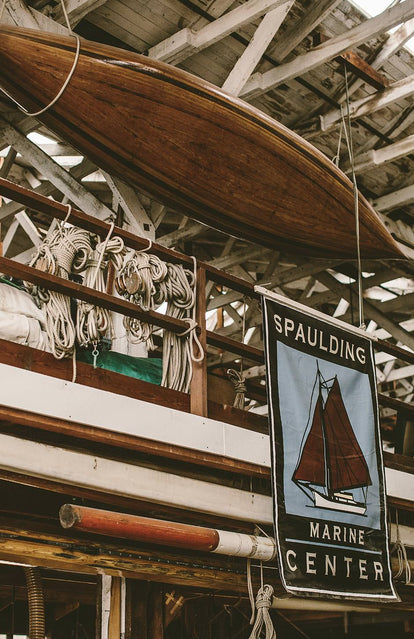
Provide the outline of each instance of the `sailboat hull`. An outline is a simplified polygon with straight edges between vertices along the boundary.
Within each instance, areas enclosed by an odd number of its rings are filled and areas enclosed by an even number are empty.
[[[364,515],[366,511],[366,507],[364,504],[353,501],[347,500],[336,500],[330,499],[317,491],[313,490],[313,495],[315,507],[351,513],[359,515]]]
[[[348,178],[316,148],[254,107],[181,70],[146,57],[103,45],[82,41],[80,57],[74,74],[61,98],[38,118],[52,131],[71,144],[100,167],[165,203],[212,227],[268,247],[296,250],[315,256],[356,257],[354,209],[352,185]],[[73,63],[76,44],[74,38],[12,27],[0,27],[0,87],[13,99],[29,111],[37,111],[50,102],[62,86]],[[374,210],[364,198],[360,196],[361,250],[364,257],[379,258],[402,257],[400,250]]]

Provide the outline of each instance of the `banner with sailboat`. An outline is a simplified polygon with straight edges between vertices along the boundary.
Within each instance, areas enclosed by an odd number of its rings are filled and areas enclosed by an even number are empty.
[[[262,289],[257,289],[263,296],[264,331],[272,454],[275,523],[281,579],[287,591],[303,596],[365,599],[397,600],[391,576],[386,519],[384,480],[372,342],[362,331]]]

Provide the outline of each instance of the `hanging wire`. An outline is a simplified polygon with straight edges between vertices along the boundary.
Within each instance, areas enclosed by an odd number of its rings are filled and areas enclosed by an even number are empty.
[[[31,112],[27,111],[24,107],[21,107],[26,114],[26,115],[34,117],[42,114],[54,105],[60,98],[67,87],[69,83],[72,78],[78,63],[79,58],[80,54],[80,37],[72,30],[69,19],[66,9],[65,5],[64,0],[60,0],[63,13],[65,18],[66,24],[70,34],[76,39],[76,49],[75,58],[71,68],[67,77],[63,85],[56,96],[52,100],[50,103],[41,109],[35,112]],[[2,10],[3,11],[5,3],[5,0]],[[1,14],[0,17],[1,20]]]
[[[353,152],[350,107],[348,78],[346,65],[344,65],[344,71],[346,95],[347,117],[347,124],[346,126],[342,106],[341,107],[341,117],[343,125],[351,168],[351,172],[353,187],[354,210],[355,218],[356,241],[357,257],[357,269],[358,297],[359,325],[362,330],[366,328],[364,320],[363,305],[362,274],[360,247],[360,232],[359,209],[358,188],[355,171],[354,156]]]

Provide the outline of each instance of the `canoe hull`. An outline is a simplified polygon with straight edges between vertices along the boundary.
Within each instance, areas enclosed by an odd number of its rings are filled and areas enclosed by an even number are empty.
[[[355,228],[352,183],[338,168],[309,143],[250,105],[183,71],[140,55],[82,40],[80,59],[70,83],[56,104],[39,117],[45,125],[105,170],[191,217],[217,229],[271,248],[297,250],[314,256],[355,258],[356,252]],[[75,38],[10,27],[0,27],[0,87],[28,111],[37,111],[53,99],[65,80],[74,60]],[[361,251],[364,258],[401,257],[400,250],[368,202],[360,196]]]

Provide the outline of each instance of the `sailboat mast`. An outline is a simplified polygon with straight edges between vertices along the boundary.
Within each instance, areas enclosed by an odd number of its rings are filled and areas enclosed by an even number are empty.
[[[322,379],[324,383],[325,381],[321,374],[319,367],[319,363],[317,363],[317,371],[319,387],[319,391],[320,403],[319,401],[321,426],[323,443],[324,459],[324,470],[325,484],[326,490],[328,495],[331,495],[333,491],[331,489],[330,471],[329,458],[329,450],[327,438],[327,434],[324,413],[325,402],[324,402],[322,390],[323,386]]]

